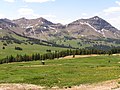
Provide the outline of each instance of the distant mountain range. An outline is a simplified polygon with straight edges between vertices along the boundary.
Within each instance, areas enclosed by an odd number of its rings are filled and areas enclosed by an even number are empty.
[[[70,48],[93,48],[102,49],[107,49],[107,50],[111,48],[118,47],[120,46],[120,30],[119,30],[113,26],[103,19],[97,16],[94,16],[94,17],[87,19],[81,19],[74,21],[71,23],[64,25],[57,23],[57,24],[47,20],[43,18],[31,19],[22,18],[14,20],[4,19],[0,19],[0,40],[3,44],[6,43],[15,43],[22,44],[20,43],[27,44],[37,44],[51,46],[63,47]]]
[[[67,37],[69,39],[73,38],[76,39],[86,38],[89,39],[98,39],[107,38],[116,39],[120,39],[120,30],[119,30],[113,26],[103,19],[97,16],[94,16],[94,17],[87,19],[80,19],[66,25],[63,25],[59,23],[56,24],[49,21],[43,18],[31,19],[22,18],[14,20],[4,19],[0,19],[0,29],[1,33],[5,31],[9,32],[13,32],[17,34],[19,34],[26,37],[30,37],[38,39],[47,41],[56,39],[57,38],[63,38]]]
[[[120,39],[120,31],[106,21],[101,18],[97,16],[87,19],[80,19],[66,25],[63,25],[59,23],[57,24],[51,22],[43,18],[31,19],[22,18],[15,20],[4,19],[0,19],[0,29],[9,30],[21,35],[28,37],[37,38],[37,39],[46,40],[51,40],[57,38],[62,38],[66,37],[71,38],[77,38],[75,39],[83,38],[94,39],[105,38]]]

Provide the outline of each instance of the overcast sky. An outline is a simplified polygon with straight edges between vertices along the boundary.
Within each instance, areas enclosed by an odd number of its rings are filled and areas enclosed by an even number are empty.
[[[85,18],[89,18],[97,15],[98,16],[106,20],[112,24],[114,26],[119,29],[120,29],[120,0],[0,0],[0,18],[16,19],[19,18],[24,17],[30,19],[42,17],[47,19],[55,23],[59,23],[66,24],[78,19]]]

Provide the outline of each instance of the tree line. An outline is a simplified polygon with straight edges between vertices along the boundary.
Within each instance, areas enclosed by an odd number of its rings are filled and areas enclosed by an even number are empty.
[[[19,54],[15,56],[11,55],[12,56],[7,56],[7,57],[1,60],[0,59],[0,64],[7,63],[15,62],[19,62],[26,61],[24,62],[28,61],[41,60],[54,59],[58,59],[66,56],[73,55],[74,58],[76,54],[77,55],[83,55],[98,54],[109,54],[109,55],[113,54],[120,53],[120,48],[114,48],[108,51],[95,49],[80,49],[72,50],[70,49],[62,51],[58,51],[50,52],[43,54],[38,53],[30,55],[25,55],[27,54],[23,55],[19,55]]]

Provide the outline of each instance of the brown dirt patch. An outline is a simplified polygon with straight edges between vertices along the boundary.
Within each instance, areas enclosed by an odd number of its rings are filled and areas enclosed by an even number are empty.
[[[70,88],[64,89],[59,89],[62,90],[120,90],[120,84],[117,83],[120,81],[120,79],[116,79],[118,80],[113,80],[107,81],[100,83],[94,84],[88,85],[90,84],[86,85],[74,86]]]
[[[35,85],[29,84],[0,84],[0,90],[120,90],[120,84],[117,83],[120,81],[120,79],[115,79],[117,80],[111,80],[99,83],[95,84],[85,84],[77,86],[74,86],[70,88],[65,88],[61,89],[58,87],[53,87],[50,89],[51,88],[47,88]]]
[[[75,58],[80,58],[89,57],[100,56],[102,55],[92,54],[90,55],[75,55]],[[73,58],[73,55],[69,56],[67,56],[60,59],[69,59]],[[120,54],[113,54],[113,56],[120,56]],[[108,56],[107,53],[106,56]]]
[[[0,90],[43,90],[44,88],[45,87],[36,86],[38,85],[26,84],[0,84]]]
[[[94,54],[90,55],[75,55],[75,58],[79,58],[88,57],[97,56],[101,56],[99,55]],[[73,58],[73,55],[69,56],[64,57],[64,59],[69,59]]]

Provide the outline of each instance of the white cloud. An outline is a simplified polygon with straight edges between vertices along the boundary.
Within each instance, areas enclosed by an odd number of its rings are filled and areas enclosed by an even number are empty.
[[[113,13],[120,12],[120,7],[110,7],[110,8],[103,10],[103,12],[108,13]]]
[[[120,1],[116,1],[116,4],[120,5]]]
[[[24,2],[33,3],[42,3],[52,1],[56,1],[54,0],[23,0]]]
[[[47,14],[49,15],[39,15],[40,17],[47,18],[56,18],[56,16],[51,14]]]
[[[107,8],[108,9],[105,9],[102,11],[97,14],[102,17],[110,23],[115,27],[119,29],[120,31],[120,15],[119,17],[120,14],[120,1],[116,1],[115,4],[116,2],[116,6]],[[119,6],[117,6],[118,4]]]
[[[110,7],[106,9],[103,10],[103,12],[107,14],[116,13],[120,12],[120,5],[120,1],[115,1],[115,3],[119,5],[119,6]]]
[[[5,0],[3,1],[10,2],[15,2],[15,0]]]
[[[87,16],[87,13],[82,13],[81,15],[83,16]]]
[[[20,8],[18,11],[19,14],[22,15],[30,15],[34,13],[35,12],[31,9],[27,8]]]
[[[36,18],[40,15],[34,13],[34,10],[29,8],[21,8],[18,10],[18,14],[19,16],[17,17],[21,17],[32,18]]]
[[[43,15],[36,14],[33,9],[27,8],[20,8],[18,11],[19,16],[17,17],[25,17],[30,19],[42,17],[45,18],[56,18],[56,16],[51,14]]]
[[[4,15],[0,13],[0,18],[5,18],[5,15]]]
[[[112,17],[106,20],[109,22],[114,26],[120,30],[120,16],[116,16],[118,17]]]

